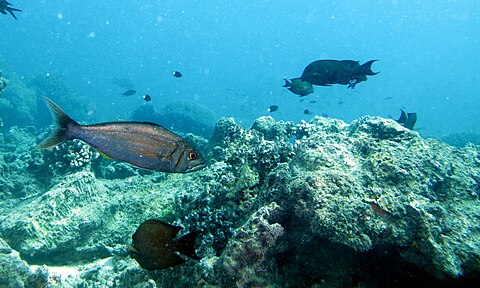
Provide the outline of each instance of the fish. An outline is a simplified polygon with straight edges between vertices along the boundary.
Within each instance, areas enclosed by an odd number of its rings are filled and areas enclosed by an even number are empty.
[[[330,86],[334,84],[349,85],[348,88],[354,88],[359,83],[367,80],[367,76],[372,76],[380,73],[371,71],[371,65],[378,60],[371,60],[361,65],[360,66],[359,61],[347,60],[317,60],[306,66],[300,78],[303,81],[309,82],[314,85],[325,86]]]
[[[300,96],[304,96],[313,93],[313,85],[324,86],[330,86],[334,84],[348,85],[347,88],[353,89],[359,83],[367,80],[367,76],[372,76],[380,73],[371,71],[371,65],[378,60],[371,60],[361,65],[360,65],[358,61],[348,60],[318,60],[313,62],[306,66],[301,76],[290,80],[285,79],[286,84],[282,87],[286,87],[293,93]]]
[[[128,90],[123,93],[120,94],[125,97],[126,96],[130,96],[136,94],[136,91],[131,89],[129,90]]]
[[[44,98],[55,120],[56,126],[50,135],[35,147],[39,150],[55,146],[67,140],[80,139],[96,149],[102,154],[110,158],[128,163],[141,168],[162,172],[181,173],[193,172],[202,169],[208,165],[201,154],[194,149],[192,145],[176,134],[157,124],[149,122],[108,122],[89,125],[81,125],[67,115],[58,105],[48,98]]]
[[[386,96],[388,97],[384,97],[383,100],[389,100],[395,98],[392,96]]]
[[[148,102],[151,101],[151,96],[150,96],[147,94],[143,96],[143,99]]]
[[[301,97],[311,94],[314,92],[313,86],[310,82],[304,81],[300,78],[292,78],[294,79],[290,79],[290,81],[286,79],[284,79],[285,83],[283,86],[293,93],[300,96]]]
[[[174,77],[179,78],[183,76],[181,72],[178,71],[174,71],[173,74]]]
[[[307,109],[305,109],[303,113],[309,115],[307,114],[311,114],[311,112]]]
[[[413,112],[414,113],[406,113],[404,110],[400,109],[401,110],[401,114],[398,120],[394,120],[398,123],[408,129],[413,130],[417,120],[417,113]]]
[[[279,106],[275,105],[271,105],[267,110],[269,112],[273,112],[278,110]]]
[[[21,12],[23,11],[21,10],[16,8],[10,7],[12,4],[4,0],[0,0],[0,13],[6,15],[7,13],[7,12],[11,14],[13,17],[13,18],[17,20],[17,18],[15,14],[13,13],[14,11]]]
[[[129,246],[130,254],[139,264],[143,268],[150,271],[163,269],[180,265],[188,261],[183,256],[198,261],[202,259],[195,253],[195,242],[197,237],[202,231],[193,231],[179,238],[176,237],[182,227],[169,224],[160,220],[151,219],[145,221],[140,225],[132,236],[132,245]]]
[[[312,104],[314,104],[318,102],[316,100],[312,100],[308,102]]]

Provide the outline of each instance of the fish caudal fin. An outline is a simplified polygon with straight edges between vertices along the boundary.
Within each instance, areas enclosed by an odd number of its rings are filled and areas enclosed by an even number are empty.
[[[22,10],[14,8],[8,7],[6,9],[14,18],[14,19],[18,20],[16,16],[14,15],[13,11],[23,12],[22,11]]]
[[[196,237],[202,232],[198,231],[193,231],[183,236],[179,239],[176,241],[175,246],[176,250],[180,253],[190,258],[196,260],[200,260],[201,258],[195,254],[195,245]]]
[[[286,79],[284,79],[285,83],[282,87],[288,87],[286,88],[291,87],[292,87],[292,83]]]
[[[71,139],[68,134],[70,127],[75,126],[80,126],[77,122],[71,118],[55,103],[51,99],[44,97],[45,100],[54,118],[55,122],[55,128],[49,136],[36,146],[37,150],[44,149],[55,146],[61,143],[66,140]]]
[[[380,72],[373,72],[371,69],[371,65],[375,62],[379,60],[371,60],[361,65],[361,71],[366,75],[375,75],[379,73]]]

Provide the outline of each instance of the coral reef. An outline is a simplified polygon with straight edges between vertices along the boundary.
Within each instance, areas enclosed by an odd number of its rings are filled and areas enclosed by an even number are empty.
[[[37,269],[34,271],[29,267],[27,263],[20,258],[18,252],[12,250],[8,244],[4,240],[0,238],[0,287],[19,288],[28,287],[37,288],[46,287],[48,280],[48,271],[42,268]]]
[[[8,83],[7,78],[6,80],[3,76],[2,70],[0,68],[0,96],[1,96],[3,91],[6,87]]]
[[[0,263],[6,263],[5,255],[15,255],[16,264],[2,265],[0,285],[14,276],[19,281],[60,282],[63,287],[234,287],[384,287],[389,283],[407,286],[467,285],[478,279],[480,272],[480,148],[471,145],[461,149],[430,139],[422,139],[417,132],[406,129],[391,120],[374,117],[363,117],[349,124],[333,119],[315,117],[308,123],[277,122],[272,117],[260,117],[249,130],[241,127],[231,117],[219,120],[209,142],[191,134],[187,137],[205,150],[209,160],[208,168],[189,174],[168,174],[145,171],[121,163],[104,160],[80,141],[70,141],[50,151],[34,151],[35,134],[27,128],[11,128],[8,137],[0,133],[0,155],[5,160],[0,167],[0,184],[4,188],[0,202]],[[198,262],[192,260],[178,267],[155,272],[145,271],[129,257],[127,248],[132,234],[142,221],[156,217],[173,224],[203,231],[197,251],[203,258]],[[78,273],[73,276],[55,276],[53,266],[72,265]],[[38,191],[17,192],[20,184]],[[33,264],[44,265],[43,270],[33,270]]]

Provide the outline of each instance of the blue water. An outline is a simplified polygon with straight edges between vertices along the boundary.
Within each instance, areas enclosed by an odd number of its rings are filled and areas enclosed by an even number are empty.
[[[313,116],[302,114],[306,108],[318,115],[323,114],[349,122],[363,115],[398,116],[400,106],[418,114],[417,127],[424,136],[436,136],[454,132],[479,132],[480,82],[480,2],[475,0],[455,1],[426,0],[422,1],[280,1],[129,1],[26,1],[12,0],[13,6],[24,10],[17,13],[18,21],[7,15],[0,15],[0,64],[6,74],[29,77],[36,74],[61,75],[70,88],[98,108],[93,116],[100,121],[128,118],[132,110],[144,103],[140,96],[146,93],[152,96],[152,105],[159,109],[173,100],[180,99],[202,104],[213,110],[217,117],[234,116],[248,126],[255,117],[269,114],[266,109],[274,103],[281,108],[271,115],[278,119],[299,121]],[[381,60],[373,64],[373,70],[382,72],[360,84],[352,91],[344,86],[315,87],[315,93],[302,99],[282,88],[284,78],[298,77],[306,65],[317,59],[350,59],[365,62],[372,59]],[[124,90],[111,82],[116,78],[128,78],[134,82],[138,95],[127,98],[118,96]],[[178,79],[170,74],[176,69],[185,75]]]

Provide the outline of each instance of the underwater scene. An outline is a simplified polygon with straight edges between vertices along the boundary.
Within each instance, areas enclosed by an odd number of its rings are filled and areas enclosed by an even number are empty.
[[[480,1],[471,0],[272,1],[133,1],[41,1],[0,0],[0,288],[36,287],[280,287],[355,288],[412,287],[479,287],[480,279]]]

